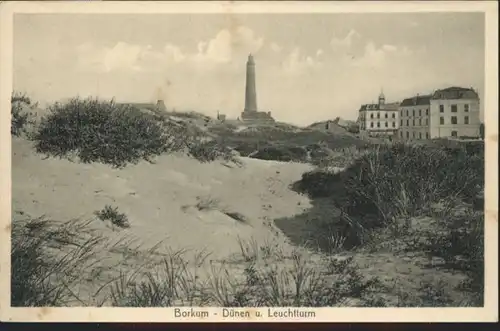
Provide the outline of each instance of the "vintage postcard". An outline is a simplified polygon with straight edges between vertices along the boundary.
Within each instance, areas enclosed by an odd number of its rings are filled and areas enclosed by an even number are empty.
[[[451,322],[498,321],[498,154],[498,4],[492,1],[396,2],[5,2],[1,3],[1,160],[0,317],[2,321],[245,322]]]

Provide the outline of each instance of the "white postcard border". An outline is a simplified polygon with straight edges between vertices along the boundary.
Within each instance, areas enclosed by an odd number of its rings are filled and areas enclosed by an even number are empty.
[[[0,55],[0,80],[1,124],[0,182],[2,191],[0,195],[0,246],[0,321],[76,322],[80,321],[119,322],[465,322],[498,321],[498,210],[497,206],[498,180],[498,3],[491,1],[431,1],[321,2],[144,2],[60,2],[39,1],[35,2],[0,2],[0,41],[2,45]],[[173,315],[176,308],[10,308],[10,273],[11,165],[10,161],[11,149],[9,130],[9,119],[10,95],[12,88],[12,69],[13,15],[17,13],[90,13],[108,14],[129,13],[222,13],[228,14],[245,13],[349,13],[444,12],[485,12],[486,19],[485,100],[486,145],[485,224],[485,308],[296,308],[302,311],[314,311],[316,316],[312,318],[276,318],[267,316],[268,308],[245,308],[254,318],[222,318],[222,308],[198,308],[209,313],[209,317],[193,318],[177,318]],[[269,308],[276,312],[285,312],[290,308]],[[262,318],[254,317],[256,312],[261,312]],[[182,306],[182,310],[190,309]]]

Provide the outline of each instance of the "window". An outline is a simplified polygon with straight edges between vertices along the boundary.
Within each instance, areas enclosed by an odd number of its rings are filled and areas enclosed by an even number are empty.
[[[406,138],[409,138],[409,132],[406,132]]]
[[[444,117],[440,117],[440,125],[444,125],[445,124],[444,119]]]
[[[411,125],[415,126],[415,119],[414,118],[412,122],[414,123]]]
[[[380,127],[380,122],[377,122],[377,127]]]
[[[451,105],[451,112],[457,112],[457,105]]]
[[[403,132],[401,130],[400,135],[400,137],[403,138]]]
[[[388,127],[388,122],[385,122],[385,127]]]
[[[429,134],[430,133],[426,132],[426,139],[429,139]]]
[[[469,124],[469,118],[470,117],[466,116],[464,118],[464,124]]]
[[[380,117],[380,113],[378,111],[377,113],[377,119],[381,118]]]
[[[419,116],[422,116],[422,111],[423,110],[419,109]]]
[[[388,114],[386,112],[385,114],[385,118],[388,118]]]
[[[400,123],[401,123],[400,126],[403,126],[403,120],[401,120]]]
[[[415,138],[415,132],[412,133],[413,138]]]
[[[401,117],[403,117],[403,110],[401,110],[400,113]]]
[[[393,113],[392,116],[392,118],[396,118],[396,113]]]
[[[414,108],[412,112],[414,118],[415,115],[415,110]]]
[[[464,112],[469,112],[469,104],[464,104]]]
[[[392,122],[392,127],[395,128],[396,126],[396,122]]]
[[[423,125],[422,124],[422,119],[419,119],[419,126]]]
[[[451,131],[451,136],[453,137],[457,137],[458,136],[457,131]]]
[[[406,126],[409,126],[409,120],[406,121]]]
[[[440,113],[443,113],[444,111],[444,105],[439,105]]]
[[[407,108],[406,115],[407,116],[409,116],[409,110]]]
[[[456,116],[452,116],[451,119],[451,124],[457,124],[458,120],[457,122],[457,117]]]
[[[425,120],[425,125],[428,125],[429,124],[429,120],[427,117]]]
[[[374,128],[373,127],[374,125],[373,124],[375,123],[371,122],[370,125],[370,127]]]
[[[419,139],[422,139],[422,134],[423,133],[419,132]]]
[[[426,109],[426,114],[428,117],[429,113],[429,109]]]
[[[373,112],[370,117],[372,120],[374,117]]]

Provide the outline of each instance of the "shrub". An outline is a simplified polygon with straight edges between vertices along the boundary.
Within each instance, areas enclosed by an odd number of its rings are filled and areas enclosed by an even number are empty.
[[[173,125],[168,125],[158,120],[152,115],[146,114],[135,108],[124,105],[117,105],[112,101],[108,102],[91,99],[82,100],[75,98],[66,103],[56,103],[50,107],[50,114],[42,119],[39,129],[34,136],[37,151],[51,156],[66,157],[75,152],[83,163],[100,162],[118,167],[122,167],[129,163],[137,163],[141,158],[151,162],[151,157],[158,155],[173,148],[175,144],[171,137],[177,134]]]
[[[333,150],[327,150],[327,152],[320,156],[314,155],[311,153],[312,160],[312,164],[317,166],[321,168],[325,168],[334,167],[344,168],[350,165],[357,159],[366,154],[370,150],[365,147],[350,146],[350,147]]]
[[[129,228],[130,226],[128,219],[128,217],[123,213],[119,213],[118,211],[118,207],[113,208],[109,205],[106,205],[105,208],[100,211],[96,211],[95,214],[100,220],[105,221],[109,221],[114,225],[121,228]]]
[[[306,146],[306,150],[309,152],[311,159],[311,163],[315,165],[319,165],[320,164],[322,159],[323,160],[328,159],[332,154],[332,150],[323,144],[322,144],[316,143],[318,144],[314,144]]]
[[[26,108],[29,109],[36,107],[31,100],[26,94],[22,94],[18,92],[13,92],[11,99],[11,135],[19,136],[26,132],[26,126],[34,123],[34,121],[30,113],[31,112],[26,112]]]
[[[267,146],[260,149],[249,157],[265,160],[271,160],[289,162],[303,162],[307,161],[307,152],[304,148],[297,146],[285,146],[282,145],[278,146]]]
[[[302,178],[295,186],[299,191],[307,193],[313,198],[328,198],[347,215],[366,229],[390,225],[400,220],[406,220],[410,217],[428,213],[432,204],[440,201],[454,199],[470,199],[476,197],[484,186],[484,152],[460,146],[455,148],[405,145],[406,144],[395,144],[391,146],[382,145],[370,151],[358,159],[343,172],[335,173],[325,170],[316,170],[303,174]]]
[[[211,162],[220,159],[227,161],[237,162],[234,154],[233,153],[232,149],[225,145],[223,141],[219,139],[215,139],[206,141],[202,141],[201,139],[196,139],[189,144],[188,151],[189,155],[201,162]]]

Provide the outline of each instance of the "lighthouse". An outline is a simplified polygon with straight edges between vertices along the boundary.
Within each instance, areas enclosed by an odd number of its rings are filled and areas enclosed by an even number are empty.
[[[241,119],[246,122],[259,123],[275,122],[271,115],[271,112],[258,111],[257,101],[256,84],[255,63],[253,55],[249,53],[248,59],[246,65],[246,74],[245,97],[245,105],[244,110],[241,114]]]
[[[246,68],[246,78],[245,101],[245,105],[244,112],[257,112],[257,97],[256,93],[255,70],[255,63],[252,54],[250,54],[247,61]]]

